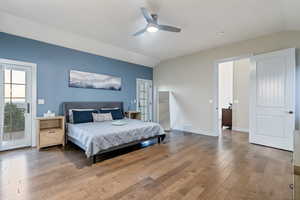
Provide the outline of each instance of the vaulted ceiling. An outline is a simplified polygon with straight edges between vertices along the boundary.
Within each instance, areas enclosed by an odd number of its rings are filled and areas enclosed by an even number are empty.
[[[40,40],[51,40],[51,36],[57,39],[52,39],[53,43],[63,42],[64,39],[58,37],[63,37],[67,40],[66,34],[71,34],[87,40],[97,42],[98,46],[103,45],[103,49],[90,48],[91,52],[101,54],[101,49],[105,56],[115,53],[120,55],[111,56],[119,59],[135,62],[139,64],[154,65],[159,61],[195,52],[201,50],[276,32],[300,29],[300,0],[196,0],[102,0],[30,0],[0,0],[0,12],[4,15],[0,16],[0,30],[3,31]],[[138,37],[133,37],[132,34],[146,25],[139,8],[144,7],[159,15],[160,23],[164,24],[175,25],[182,28],[182,33],[171,33],[167,32],[147,33]],[[51,29],[62,32],[66,35],[53,34],[48,34],[46,39],[43,39],[45,33],[38,35],[34,33],[40,31],[35,24]],[[13,16],[25,20],[29,24],[25,26],[20,20],[9,23]],[[80,43],[80,41],[69,42],[61,45],[72,47]],[[84,50],[89,51],[88,46]],[[140,59],[134,59],[135,55]],[[107,51],[110,47],[112,52]]]

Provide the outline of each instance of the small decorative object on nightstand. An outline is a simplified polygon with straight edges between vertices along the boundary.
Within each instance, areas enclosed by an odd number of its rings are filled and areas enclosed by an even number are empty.
[[[51,146],[63,144],[61,145],[65,146],[65,121],[64,116],[58,116],[56,117],[38,117],[37,120],[37,147],[38,149]]]
[[[125,111],[125,116],[130,119],[134,119],[141,120],[141,113],[138,111],[127,111],[126,113]]]
[[[53,113],[49,110],[48,109],[47,113],[44,113],[44,117],[55,117],[55,113]]]

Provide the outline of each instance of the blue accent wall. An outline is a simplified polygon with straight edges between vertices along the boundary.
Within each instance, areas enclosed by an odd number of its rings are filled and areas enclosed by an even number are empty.
[[[127,110],[130,101],[136,99],[136,79],[140,78],[153,80],[153,69],[149,67],[143,66],[109,58],[62,47],[34,40],[24,38],[0,32],[0,58],[9,59],[20,61],[35,63],[37,64],[37,96],[41,99],[45,99],[45,105],[37,105],[37,115],[40,116],[49,109],[57,114],[62,114],[62,110],[61,103],[67,101],[124,101],[124,110]],[[101,73],[122,77],[122,90],[118,91],[95,89],[73,88],[68,87],[69,72],[71,69],[88,72]],[[131,105],[133,110],[136,105]]]

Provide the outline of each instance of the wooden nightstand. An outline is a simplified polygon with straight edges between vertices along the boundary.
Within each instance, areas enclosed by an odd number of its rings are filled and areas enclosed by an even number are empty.
[[[63,144],[61,145],[65,146],[65,120],[64,116],[57,116],[55,117],[38,117],[37,120],[37,147],[38,149],[51,146]]]
[[[125,115],[127,118],[141,120],[141,113],[137,111],[127,111],[126,113],[125,111]]]

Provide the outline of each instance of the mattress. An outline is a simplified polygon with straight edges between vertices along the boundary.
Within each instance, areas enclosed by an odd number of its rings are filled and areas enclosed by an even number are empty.
[[[125,125],[119,126],[113,125],[112,121],[100,122],[85,123],[79,124],[68,124],[68,136],[69,140],[76,144],[84,150],[87,157],[92,156],[103,150],[104,150],[124,144],[164,134],[162,127],[158,123],[150,122],[144,122],[140,120],[124,119]]]

